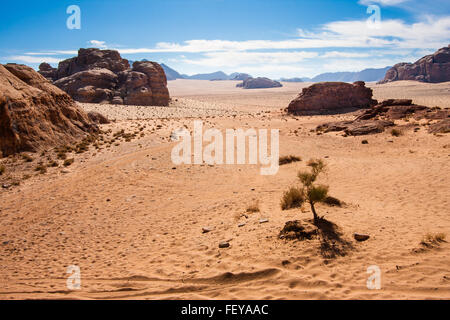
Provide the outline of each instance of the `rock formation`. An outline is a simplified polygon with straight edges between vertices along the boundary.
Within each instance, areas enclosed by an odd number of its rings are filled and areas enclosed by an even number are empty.
[[[52,81],[56,78],[57,70],[56,68],[51,67],[51,65],[47,63],[42,63],[39,67],[39,73],[49,80]]]
[[[385,78],[378,83],[386,83],[401,80],[413,80],[425,82],[436,83],[450,81],[450,45],[440,49],[432,55],[428,55],[420,59],[414,63],[401,63],[397,64],[386,72]]]
[[[365,82],[359,81],[352,84],[341,82],[325,82],[315,84],[303,89],[302,93],[295,99],[291,102],[287,109],[288,113],[299,114],[328,114],[345,112],[360,108],[368,108],[376,104],[378,102],[372,99],[372,89],[365,87]]]
[[[170,100],[166,77],[163,68],[155,62],[146,61],[134,62],[131,70],[128,60],[122,59],[119,53],[113,50],[92,49],[80,49],[77,57],[60,62],[57,69],[51,67],[45,63],[40,66],[40,73],[53,81],[55,85],[65,91],[74,99],[80,102],[93,103],[106,103],[148,106],[152,105],[167,106]]]
[[[235,73],[230,75],[230,80],[240,81],[244,81],[248,79],[252,78],[252,76],[248,74],[244,73]]]
[[[267,78],[259,77],[257,78],[248,78],[244,80],[241,84],[237,84],[237,87],[240,87],[246,89],[270,88],[281,87],[283,86],[280,82],[269,79]]]
[[[394,121],[412,118],[416,120],[426,119],[431,121],[436,120],[439,122],[430,125],[429,130],[430,133],[446,133],[450,132],[450,109],[442,109],[437,107],[431,108],[424,106],[412,104],[412,100],[406,99],[388,99],[365,111],[353,120],[347,121],[332,122],[323,124],[317,127],[316,131],[326,133],[336,131],[343,131],[348,135],[355,136],[385,132],[385,128],[395,125]]]
[[[8,64],[0,66],[0,150],[4,155],[8,155],[23,151],[34,151],[62,144],[69,144],[89,133],[94,133],[98,131],[98,127],[89,119],[85,112],[78,107],[69,95],[53,85],[41,75],[25,65]]]
[[[91,111],[87,113],[87,114],[89,118],[93,123],[100,124],[109,124],[110,122],[110,120],[102,114],[98,112],[94,111]]]

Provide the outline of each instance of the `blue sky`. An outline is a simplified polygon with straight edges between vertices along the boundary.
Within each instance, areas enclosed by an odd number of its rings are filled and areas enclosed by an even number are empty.
[[[450,43],[450,2],[446,0],[276,0],[83,0],[25,1],[15,0],[2,3],[0,21],[0,62],[22,63],[35,67],[45,61],[57,66],[58,61],[72,57],[80,47],[99,47],[119,50],[123,57],[132,60],[148,59],[169,65],[181,73],[191,74],[217,71],[232,72],[246,72],[256,76],[267,76],[272,78],[313,76],[323,72],[344,71],[356,71],[366,68],[383,67],[404,61],[411,62]],[[69,16],[66,11],[70,5],[78,5],[81,11],[81,29],[69,30],[65,24]],[[369,5],[378,5],[381,21],[374,20],[378,9],[367,12]]]

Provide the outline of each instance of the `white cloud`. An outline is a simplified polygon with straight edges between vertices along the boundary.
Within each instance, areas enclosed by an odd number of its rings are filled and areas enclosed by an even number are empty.
[[[29,52],[25,53],[26,55],[37,56],[43,56],[62,55],[75,55],[79,52],[75,50],[64,50],[62,51],[58,51],[40,52]]]
[[[107,47],[106,42],[104,41],[95,40],[92,40],[88,41],[88,44],[93,47],[97,48],[106,49]]]
[[[235,51],[229,51],[227,52],[218,52],[206,53],[203,58],[193,60],[191,59],[184,59],[184,63],[195,64],[204,66],[219,67],[236,67],[244,65],[260,65],[271,64],[275,65],[286,64],[293,64],[301,62],[305,59],[318,57],[318,53],[314,52],[297,51],[295,52],[257,52]]]
[[[344,52],[334,51],[329,51],[331,52],[327,52],[321,55],[321,58],[360,58],[369,57],[372,55],[368,53]]]
[[[52,57],[44,56],[43,57],[37,56],[15,55],[17,56],[12,56],[4,57],[3,60],[5,60],[9,62],[15,62],[36,63],[40,63],[44,62],[51,63],[57,63],[61,61],[62,59]]]
[[[394,6],[410,1],[408,0],[360,0],[359,3],[363,5],[379,4],[385,6]]]
[[[430,18],[420,22],[408,24],[400,20],[382,20],[379,28],[371,28],[366,20],[338,21],[325,24],[316,32],[298,29],[299,38],[279,41],[265,40],[232,41],[226,40],[190,40],[180,43],[159,42],[154,48],[117,48],[121,54],[166,53],[202,53],[224,51],[224,52],[237,51],[264,50],[289,50],[315,48],[394,48],[414,48],[435,49],[449,42],[450,26],[450,16],[436,19]]]

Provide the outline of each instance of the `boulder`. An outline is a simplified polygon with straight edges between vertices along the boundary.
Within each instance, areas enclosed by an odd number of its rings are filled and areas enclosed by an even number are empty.
[[[79,108],[69,95],[52,84],[33,69],[23,65],[9,64],[0,66],[0,150],[4,156],[24,151],[32,152],[63,144],[71,144],[87,134],[98,132],[98,127],[90,120],[85,112]]]
[[[163,69],[158,63],[147,61],[142,61],[138,62],[133,62],[133,71],[142,73],[147,76],[147,84],[139,88],[146,88],[138,90],[145,95],[150,95],[152,98],[152,105],[163,106],[168,105],[170,100],[169,93],[167,86],[167,80]]]
[[[131,69],[128,60],[121,58],[119,52],[112,50],[93,49],[79,49],[78,56],[59,63],[58,69],[53,69],[46,63],[40,65],[40,73],[53,81],[55,85],[65,91],[75,100],[87,103],[104,103],[138,105],[148,106],[152,105],[167,106],[170,100],[166,77],[163,68],[155,62],[143,61],[133,63],[133,69]]]
[[[341,82],[325,82],[314,84],[304,89],[300,95],[289,104],[287,111],[294,114],[332,114],[351,111],[360,108],[369,108],[378,102],[372,99],[372,89],[365,87],[365,82],[359,81],[352,84]]]
[[[94,48],[85,49],[81,48],[78,52],[78,56],[70,59],[65,60],[60,62],[58,67],[56,80],[73,75],[74,74],[83,71],[95,69],[108,69],[114,73],[118,73],[129,69],[130,67],[128,60],[122,59],[118,51],[112,50],[102,50]]]
[[[433,124],[431,126],[430,124],[429,131],[431,133],[450,133],[450,118],[448,118]]]
[[[69,94],[74,99],[80,102],[93,103],[98,103],[111,100],[113,96],[112,96],[118,83],[118,76],[108,69],[93,69],[79,72],[64,78],[58,80],[54,82],[55,85]]]
[[[272,80],[267,78],[260,77],[258,78],[249,78],[245,79],[242,83],[237,85],[237,87],[241,87],[245,89],[250,89],[267,88],[271,88],[282,87],[282,85],[280,82]]]
[[[39,73],[45,77],[47,79],[51,81],[54,81],[56,78],[57,73],[57,69],[52,67],[50,64],[43,62],[45,63],[40,64],[39,69]]]
[[[90,111],[87,115],[92,122],[98,124],[108,124],[110,123],[109,119],[102,114],[98,112],[94,111]]]
[[[380,133],[384,132],[386,127],[395,126],[394,122],[388,121],[378,120],[380,121],[355,121],[351,123],[348,127],[343,130],[347,135],[356,136],[372,134]]]
[[[383,80],[378,83],[385,83],[402,80],[411,80],[434,83],[450,81],[450,45],[440,49],[433,54],[425,56],[414,63],[400,63],[388,70]]]

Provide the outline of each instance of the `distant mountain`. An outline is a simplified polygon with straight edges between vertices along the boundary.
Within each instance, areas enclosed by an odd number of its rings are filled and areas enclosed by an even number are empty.
[[[163,63],[161,65],[165,72],[168,81],[172,80],[181,79],[204,80],[214,81],[221,80],[244,80],[252,77],[249,75],[244,73],[240,73],[236,72],[229,75],[221,71],[213,72],[214,73],[197,74],[190,76],[185,74],[181,74]]]
[[[386,68],[374,69],[365,69],[361,71],[357,72],[347,72],[325,73],[321,74],[311,79],[307,79],[304,81],[313,82],[337,81],[339,82],[348,82],[363,81],[368,82],[379,81],[384,79],[386,72],[392,67],[384,67]]]
[[[248,74],[244,73],[233,73],[229,75],[229,80],[237,80],[241,81],[246,80],[250,78],[252,78],[252,76]]]
[[[308,81],[311,79],[307,78],[282,78],[278,81],[287,82],[303,82]]]
[[[223,72],[222,71],[218,71],[218,72],[202,74],[196,74],[191,76],[187,76],[187,79],[198,80],[229,80],[229,76]]]
[[[185,77],[173,69],[169,67],[163,63],[161,63],[161,66],[164,70],[168,81],[179,79],[184,79]]]

